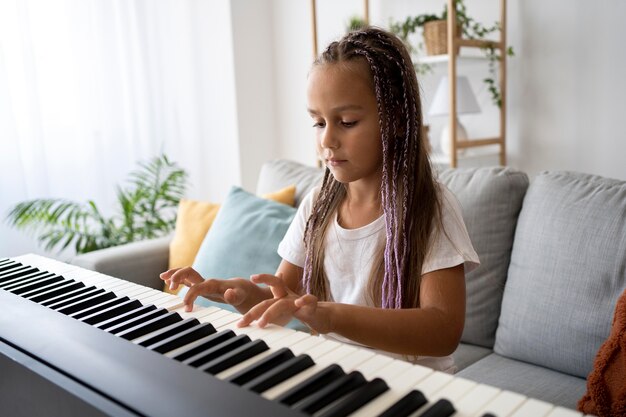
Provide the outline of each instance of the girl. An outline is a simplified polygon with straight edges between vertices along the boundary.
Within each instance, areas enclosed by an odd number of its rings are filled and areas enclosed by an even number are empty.
[[[197,295],[231,304],[244,314],[239,325],[246,326],[255,321],[262,328],[269,323],[284,324],[294,317],[306,324],[315,333],[384,351],[414,362],[451,372],[455,369],[451,354],[458,345],[464,325],[465,303],[464,271],[479,264],[465,228],[457,201],[449,191],[434,180],[422,132],[422,111],[416,75],[408,53],[398,38],[380,29],[368,28],[350,33],[339,41],[331,43],[314,63],[308,79],[307,102],[316,136],[317,150],[326,167],[323,182],[305,198],[278,251],[283,259],[275,275],[253,275],[250,280],[235,278],[228,280],[204,279],[191,268],[167,271],[160,276],[174,288],[181,284],[191,286],[184,300],[189,311]]]

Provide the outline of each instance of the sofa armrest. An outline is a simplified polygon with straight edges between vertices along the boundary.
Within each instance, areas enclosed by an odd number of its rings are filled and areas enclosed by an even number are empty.
[[[158,274],[168,269],[169,251],[169,245],[172,235],[160,238],[135,242],[99,250],[76,256],[71,260],[72,264],[108,275],[119,278],[151,288],[162,289],[163,285]]]

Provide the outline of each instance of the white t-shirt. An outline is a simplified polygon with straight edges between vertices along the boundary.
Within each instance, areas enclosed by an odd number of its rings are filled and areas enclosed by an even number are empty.
[[[385,222],[384,215],[365,226],[355,229],[345,229],[340,226],[335,215],[326,235],[324,254],[324,268],[329,281],[331,301],[342,303],[369,306],[374,306],[368,296],[367,286],[373,262],[379,249],[386,241]],[[444,185],[440,184],[442,192],[442,223],[446,233],[431,233],[434,239],[422,267],[422,274],[464,264],[466,273],[479,265],[478,257],[473,248],[465,226],[457,199]],[[311,213],[314,200],[319,192],[320,187],[316,187],[303,200],[293,221],[278,248],[279,254],[284,260],[303,268],[305,259],[305,250],[303,238],[307,220]],[[455,372],[454,362],[451,356],[439,357],[397,355],[387,352],[377,351],[384,354],[444,371]],[[328,334],[326,337],[361,346],[355,342],[336,334]]]

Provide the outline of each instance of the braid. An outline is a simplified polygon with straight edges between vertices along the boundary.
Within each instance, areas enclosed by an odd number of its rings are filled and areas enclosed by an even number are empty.
[[[365,62],[373,80],[373,90],[377,103],[382,151],[381,203],[385,218],[386,230],[386,242],[378,265],[384,265],[382,272],[375,264],[370,279],[370,290],[374,302],[385,308],[401,308],[419,306],[419,288],[422,265],[426,256],[433,220],[439,211],[439,203],[435,183],[421,133],[422,117],[421,104],[416,76],[408,53],[399,39],[393,35],[380,29],[370,27],[349,33],[339,41],[332,42],[313,64],[318,66],[343,62]],[[345,188],[326,169],[322,186],[306,226],[304,237],[306,249],[306,255],[303,278],[303,288],[323,299],[328,299],[328,284],[323,269],[323,243],[330,216],[338,207],[345,195]]]

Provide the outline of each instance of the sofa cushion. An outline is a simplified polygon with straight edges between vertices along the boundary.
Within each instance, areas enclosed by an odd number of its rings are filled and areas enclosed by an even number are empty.
[[[584,174],[563,172],[544,172],[537,176],[531,184],[525,198],[518,222],[494,349],[496,353],[584,378],[591,370],[595,354],[608,335],[617,298],[626,286],[626,182]]]
[[[264,163],[262,166],[257,185],[257,194],[262,194],[291,185],[295,184],[296,188],[295,201],[295,206],[298,207],[302,200],[315,185],[320,184],[323,176],[323,169],[302,164],[294,161],[286,160],[274,160]]]
[[[455,350],[453,354],[454,362],[458,370],[462,370],[466,368],[481,359],[493,353],[491,349],[470,344],[460,343],[456,350]]]
[[[503,291],[506,279],[515,229],[523,198],[528,187],[528,178],[525,173],[509,168],[497,167],[467,169],[450,169],[442,171],[438,178],[455,194],[461,205],[463,216],[468,232],[481,263],[479,267],[466,275],[467,298],[465,326],[461,341],[489,348],[493,347]]]
[[[170,244],[169,263],[169,268],[177,268],[191,265],[195,258],[202,242],[216,217],[221,205],[215,203],[185,199],[181,199],[178,207],[174,237]],[[274,192],[262,194],[263,198],[279,202],[290,206],[294,206],[295,188],[294,184]]]
[[[585,393],[586,383],[585,379],[567,375],[538,366],[506,358],[496,354],[491,354],[456,374],[458,376],[481,383],[498,387],[502,389],[519,393],[537,399],[572,409],[576,408],[577,400]]]
[[[238,187],[233,187],[227,196],[204,240],[192,265],[204,278],[225,278],[238,277],[247,278],[254,273],[275,273],[281,259],[277,252],[277,248],[291,222],[296,212],[295,208],[253,195]],[[195,303],[204,306],[215,306],[235,312],[235,308],[226,304],[218,303],[199,297]],[[178,293],[182,298],[187,293],[187,286]]]

